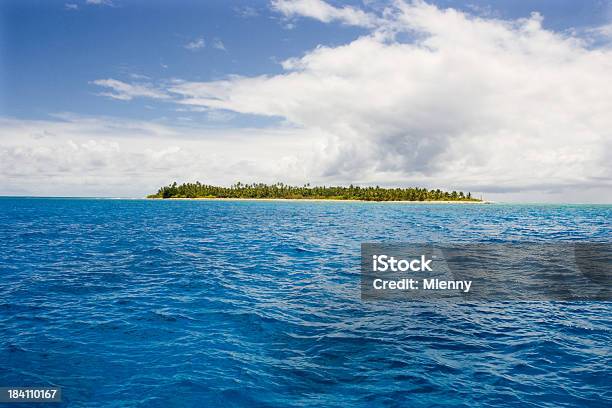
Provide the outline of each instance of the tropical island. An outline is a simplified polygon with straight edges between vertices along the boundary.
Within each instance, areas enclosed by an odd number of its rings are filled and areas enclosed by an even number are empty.
[[[158,199],[261,199],[314,200],[347,200],[370,201],[410,201],[421,202],[425,201],[482,202],[482,200],[473,198],[470,192],[466,193],[454,191],[450,192],[443,191],[439,189],[433,190],[415,187],[409,188],[393,188],[349,186],[311,186],[307,184],[303,186],[292,186],[279,183],[269,185],[261,183],[244,184],[239,182],[229,187],[223,187],[203,184],[199,182],[178,184],[175,182],[167,186],[161,187],[157,193],[147,196],[147,198]]]

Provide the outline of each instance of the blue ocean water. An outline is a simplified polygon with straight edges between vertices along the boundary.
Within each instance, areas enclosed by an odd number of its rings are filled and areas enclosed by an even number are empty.
[[[457,407],[536,406],[612,406],[612,304],[603,302],[525,302],[456,304],[440,302],[361,302],[359,288],[359,251],[361,242],[406,242],[611,241],[612,206],[477,205],[317,202],[162,201],[142,200],[4,198],[0,200],[0,386],[62,386],[64,403],[49,406],[126,407],[241,406],[288,407],[453,406]]]

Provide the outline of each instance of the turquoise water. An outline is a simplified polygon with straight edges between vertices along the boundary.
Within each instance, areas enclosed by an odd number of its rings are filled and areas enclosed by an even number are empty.
[[[496,205],[412,205],[392,203],[242,202],[2,198],[0,202],[0,386],[62,386],[64,402],[58,406],[122,407],[235,406],[322,406],[345,407],[394,406],[612,406],[612,303],[544,302],[455,304],[440,302],[362,302],[360,298],[359,251],[361,242],[429,242],[588,241],[611,242],[612,206]]]

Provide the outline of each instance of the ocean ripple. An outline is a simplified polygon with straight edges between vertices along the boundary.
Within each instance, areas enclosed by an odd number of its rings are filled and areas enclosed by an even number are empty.
[[[603,302],[501,302],[454,304],[442,302],[361,302],[359,287],[359,243],[376,241],[413,242],[610,241],[612,206],[503,205],[412,205],[392,203],[241,202],[0,198],[0,386],[62,386],[64,406],[84,407],[265,406],[299,407],[442,406],[471,407],[508,406],[612,406],[612,304]]]

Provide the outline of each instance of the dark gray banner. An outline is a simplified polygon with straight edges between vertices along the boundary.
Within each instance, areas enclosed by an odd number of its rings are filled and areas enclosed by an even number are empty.
[[[554,244],[532,243],[456,244],[364,243],[361,247],[361,296],[363,300],[413,300],[446,299],[454,301],[554,300],[597,301],[612,301],[612,243],[566,243]]]
[[[53,402],[62,402],[61,392],[61,388],[57,387],[0,387],[0,403],[10,403],[12,402],[17,403],[32,402],[36,403]]]

